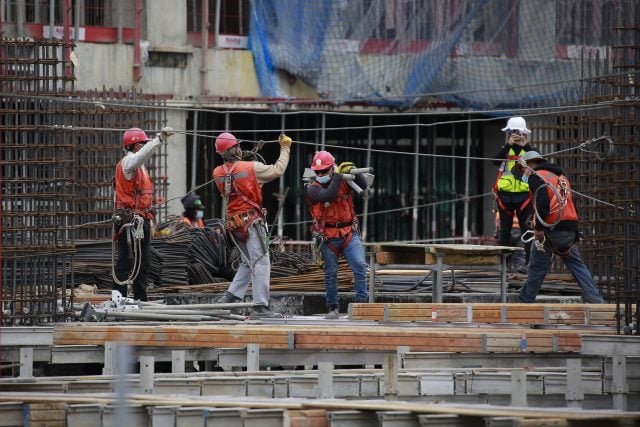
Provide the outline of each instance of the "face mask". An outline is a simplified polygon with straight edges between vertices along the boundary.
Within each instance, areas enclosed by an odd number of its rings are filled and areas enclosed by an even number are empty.
[[[321,184],[325,184],[329,182],[331,178],[332,177],[328,174],[324,176],[318,176],[316,177],[316,181]]]
[[[196,213],[196,219],[202,219],[204,214],[205,213],[201,210],[198,210]]]

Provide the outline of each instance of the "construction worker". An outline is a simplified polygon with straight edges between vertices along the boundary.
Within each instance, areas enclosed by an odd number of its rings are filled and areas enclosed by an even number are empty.
[[[118,255],[114,271],[114,281],[113,290],[119,291],[123,297],[127,297],[127,286],[129,279],[133,280],[132,286],[134,299],[143,301],[147,301],[147,283],[151,254],[151,221],[155,218],[152,209],[154,188],[144,164],[154,153],[174,133],[170,127],[166,127],[151,140],[140,128],[129,128],[123,135],[122,143],[126,154],[119,162],[115,169],[115,197],[116,217],[120,218],[115,228],[118,248]],[[140,227],[144,234],[140,245],[131,244],[130,224],[134,222],[140,217]]]
[[[269,307],[270,260],[268,246],[268,233],[266,221],[266,211],[262,207],[262,185],[282,176],[288,164],[292,139],[284,134],[279,136],[280,156],[273,165],[266,165],[257,161],[242,161],[242,152],[238,141],[232,133],[223,132],[215,140],[215,150],[223,158],[223,164],[214,169],[213,174],[216,185],[226,202],[226,228],[229,237],[239,249],[241,256],[241,263],[227,291],[217,302],[222,303],[230,303],[243,301],[250,282],[253,288],[253,305],[250,315],[251,319],[282,317],[280,313],[273,312]]]
[[[520,250],[514,252],[511,256],[511,268],[512,272],[517,272],[526,271],[527,262],[525,258],[525,252]],[[510,245],[517,247],[524,248],[524,244],[521,239],[521,232],[518,217],[514,215],[510,236]],[[495,228],[496,232],[495,237],[498,238],[500,231],[500,216],[498,211],[495,211]]]
[[[534,198],[534,232],[534,244],[531,250],[527,279],[519,295],[519,302],[530,303],[534,302],[549,268],[553,254],[559,255],[582,289],[584,300],[588,303],[604,303],[591,274],[581,258],[576,244],[579,240],[578,217],[573,201],[570,183],[560,167],[548,162],[538,151],[529,151],[523,155],[520,161],[512,170],[514,176],[529,185],[529,190]]]
[[[181,199],[183,205],[184,211],[181,218],[181,222],[186,224],[193,228],[200,228],[204,227],[203,216],[204,212],[202,203],[200,198],[201,197],[194,193],[189,193]]]
[[[356,295],[355,302],[368,302],[368,297],[366,281],[366,265],[364,252],[358,231],[358,222],[355,211],[350,188],[340,174],[348,174],[355,166],[350,162],[341,163],[336,174],[334,157],[328,151],[319,151],[313,156],[311,168],[315,173],[315,179],[307,186],[307,198],[310,204],[310,209],[314,222],[312,229],[314,240],[322,255],[324,266],[324,282],[328,312],[325,318],[330,319],[337,319],[339,315],[339,302],[337,281],[338,271],[338,259],[343,254],[354,275]],[[363,174],[356,174],[355,183],[363,189],[367,189],[367,180]]]
[[[499,168],[493,190],[495,195],[500,221],[498,240],[498,244],[504,246],[511,246],[511,234],[514,216],[518,218],[522,234],[530,229],[529,223],[533,212],[528,185],[514,178],[511,171],[517,160],[521,155],[534,149],[527,141],[527,137],[531,132],[527,127],[523,117],[511,117],[502,131],[506,133],[507,143],[496,153],[494,162]],[[525,265],[528,263],[530,248],[530,244],[525,244]],[[514,266],[515,271],[526,273],[526,266]],[[514,263],[513,258],[510,263]]]

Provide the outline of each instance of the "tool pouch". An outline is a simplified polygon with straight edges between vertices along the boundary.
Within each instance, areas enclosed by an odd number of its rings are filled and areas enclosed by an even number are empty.
[[[115,231],[118,232],[123,225],[129,223],[133,220],[133,212],[129,209],[118,208],[114,213],[112,217],[113,226]]]
[[[249,229],[256,219],[262,218],[262,212],[258,212],[254,210],[249,210],[251,211],[241,212],[228,218],[225,226],[228,233],[231,233],[236,240],[246,242],[249,236]]]

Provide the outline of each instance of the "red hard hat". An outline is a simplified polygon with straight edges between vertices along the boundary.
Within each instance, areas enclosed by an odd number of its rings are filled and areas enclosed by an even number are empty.
[[[335,165],[335,160],[333,156],[329,152],[325,151],[318,151],[314,156],[312,160],[311,169],[315,171],[327,169]]]
[[[146,142],[151,140],[146,134],[145,132],[138,128],[131,128],[124,132],[122,143],[123,143],[123,147],[127,147],[134,144],[142,142]]]
[[[238,141],[232,133],[224,132],[219,135],[216,139],[215,144],[216,152],[221,154],[233,147],[238,145]]]

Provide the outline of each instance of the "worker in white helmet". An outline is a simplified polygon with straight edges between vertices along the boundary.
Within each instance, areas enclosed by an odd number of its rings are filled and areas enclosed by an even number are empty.
[[[507,140],[494,157],[494,162],[499,168],[493,190],[495,195],[499,217],[499,223],[498,244],[504,246],[511,246],[511,233],[514,219],[517,215],[521,233],[525,233],[530,228],[530,222],[533,212],[528,184],[514,177],[511,170],[520,156],[535,149],[528,143],[527,136],[532,133],[527,127],[525,119],[521,117],[511,117],[502,131],[506,133]],[[525,265],[513,265],[513,269],[521,273],[526,273],[526,265],[529,259],[530,244],[525,244]]]

